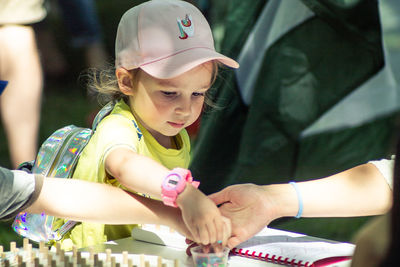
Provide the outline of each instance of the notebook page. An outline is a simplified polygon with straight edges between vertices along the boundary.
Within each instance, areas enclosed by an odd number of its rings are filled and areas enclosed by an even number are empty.
[[[317,238],[276,229],[266,228],[249,240],[239,245],[236,250],[242,249],[240,253],[250,255],[252,254],[258,256],[262,253],[262,257],[265,257],[265,254],[275,255],[275,258],[281,257],[283,259],[293,260],[311,263],[321,259],[339,256],[352,256],[355,246],[349,243],[344,243]]]

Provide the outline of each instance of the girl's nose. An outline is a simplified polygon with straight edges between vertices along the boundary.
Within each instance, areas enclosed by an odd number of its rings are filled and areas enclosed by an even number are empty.
[[[190,114],[191,110],[191,101],[187,99],[181,98],[177,106],[176,111],[179,115],[183,115],[185,116]]]

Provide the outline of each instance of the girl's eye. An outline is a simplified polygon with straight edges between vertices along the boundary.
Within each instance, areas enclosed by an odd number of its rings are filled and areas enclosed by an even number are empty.
[[[204,93],[195,92],[191,95],[198,97],[196,96],[203,96],[206,94]]]
[[[169,96],[169,97],[177,95],[176,94],[176,92],[174,92],[162,91],[162,94],[165,96]]]

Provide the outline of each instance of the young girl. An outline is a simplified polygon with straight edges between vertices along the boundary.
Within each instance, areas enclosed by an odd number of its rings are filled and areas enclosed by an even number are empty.
[[[161,200],[167,205],[179,207],[184,221],[196,242],[204,244],[225,243],[230,234],[230,222],[222,216],[213,202],[197,189],[198,182],[194,181],[189,170],[185,169],[189,165],[190,142],[185,128],[195,122],[199,116],[203,107],[205,95],[215,79],[218,63],[235,68],[239,67],[235,61],[220,54],[215,51],[210,27],[200,11],[187,2],[176,0],[155,0],[146,2],[127,11],[120,20],[116,40],[116,65],[115,78],[111,81],[102,76],[95,85],[102,96],[106,96],[116,104],[112,113],[101,121],[94,135],[82,153],[73,177],[84,177],[90,181],[106,183]],[[130,236],[133,225],[115,226],[87,223],[77,225],[63,240],[63,245],[66,249],[73,243],[80,247],[88,246],[108,240]]]

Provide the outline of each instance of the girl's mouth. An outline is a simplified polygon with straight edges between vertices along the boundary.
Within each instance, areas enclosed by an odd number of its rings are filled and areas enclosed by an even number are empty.
[[[184,123],[180,123],[168,122],[168,125],[169,123],[172,127],[177,128],[183,128],[184,127]]]

